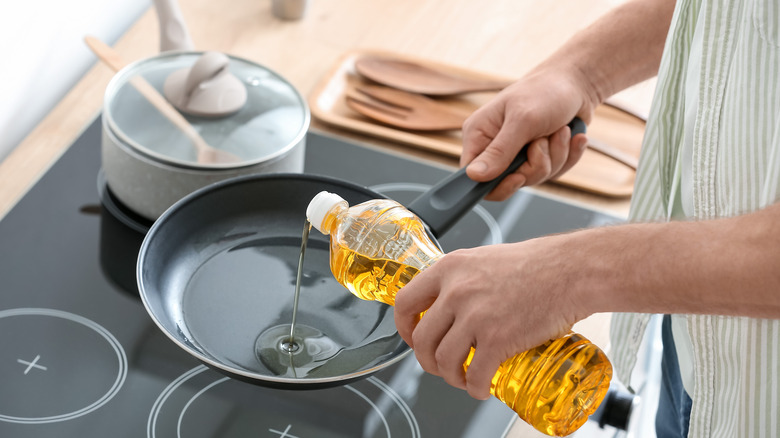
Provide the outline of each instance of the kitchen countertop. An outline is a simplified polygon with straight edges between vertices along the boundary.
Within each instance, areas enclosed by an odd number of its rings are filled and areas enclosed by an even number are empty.
[[[272,16],[270,0],[231,0],[229,4],[207,0],[178,0],[197,50],[218,50],[261,63],[285,76],[304,96],[308,96],[337,59],[346,52],[357,49],[378,49],[441,62],[506,77],[518,77],[553,51],[574,33],[623,0],[560,0],[553,2],[513,0],[311,0],[306,16],[300,21],[282,21]],[[4,216],[100,112],[104,90],[114,73],[107,67],[97,62],[50,113],[0,165],[0,219]],[[155,11],[150,8],[114,46],[126,61],[156,55],[159,49],[158,26]],[[538,190],[588,207],[624,217],[628,211],[629,199],[603,197],[547,183]],[[340,136],[455,166],[458,160],[329,126],[313,119],[312,130]],[[576,328],[600,345],[606,346],[606,315],[594,315]],[[646,113],[652,93],[652,83],[645,83],[623,93],[624,100]],[[519,421],[510,433],[511,438],[542,436]]]

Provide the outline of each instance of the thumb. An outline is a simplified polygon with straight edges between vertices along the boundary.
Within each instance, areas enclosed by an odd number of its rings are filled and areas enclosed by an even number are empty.
[[[516,130],[510,129],[505,125],[483,151],[467,166],[466,171],[467,175],[473,180],[478,181],[489,181],[499,176],[510,164],[522,148],[526,143],[524,135]]]

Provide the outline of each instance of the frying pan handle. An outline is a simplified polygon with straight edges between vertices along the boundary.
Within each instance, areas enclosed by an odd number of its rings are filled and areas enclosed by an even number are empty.
[[[448,230],[480,201],[508,175],[516,171],[527,159],[527,144],[521,150],[505,171],[495,179],[485,182],[475,182],[466,175],[465,166],[443,180],[411,202],[407,207],[424,221],[432,235],[437,238],[444,234]],[[576,116],[568,125],[571,130],[572,137],[577,134],[586,132],[586,124]]]

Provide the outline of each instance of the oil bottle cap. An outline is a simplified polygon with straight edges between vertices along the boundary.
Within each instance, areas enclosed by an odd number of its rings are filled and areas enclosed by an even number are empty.
[[[315,196],[310,202],[307,208],[306,213],[307,218],[312,225],[318,230],[324,234],[328,234],[330,230],[322,230],[323,221],[328,213],[336,204],[343,203],[345,207],[348,205],[346,201],[338,195],[326,191],[322,191]]]

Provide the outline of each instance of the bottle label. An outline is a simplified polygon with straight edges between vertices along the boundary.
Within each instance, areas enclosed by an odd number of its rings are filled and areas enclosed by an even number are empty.
[[[406,232],[399,228],[396,224],[391,223],[387,223],[376,226],[371,232],[360,236],[363,240],[354,248],[364,255],[373,258],[385,258],[396,259],[402,256],[404,251],[408,248],[411,243],[411,239]]]
[[[362,218],[344,223],[353,231],[341,233],[342,242],[355,251],[364,256],[375,259],[386,259],[401,262],[420,269],[427,267],[432,262],[435,252],[429,253],[426,249],[428,244],[422,244],[420,232],[424,233],[420,227],[409,229],[402,219],[406,218],[412,213],[392,209],[379,212],[387,207],[382,206],[373,206],[374,215],[366,215],[372,219],[367,221]]]
[[[402,260],[405,252],[407,252],[412,246],[415,243],[409,233],[402,229],[396,235],[392,240],[387,241],[384,247],[384,253],[387,258],[393,260]]]
[[[395,226],[392,234],[387,228],[381,237],[379,232],[366,240],[367,245],[366,247],[371,249],[365,252],[361,247],[360,253],[373,258],[382,258],[397,261],[419,269],[423,269],[432,263],[433,258],[426,252],[421,249],[414,234],[402,228]]]

